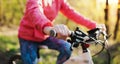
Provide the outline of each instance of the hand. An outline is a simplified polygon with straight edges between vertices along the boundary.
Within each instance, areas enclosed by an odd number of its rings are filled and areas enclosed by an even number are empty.
[[[96,28],[100,28],[100,29],[103,33],[103,34],[107,36],[105,24],[98,24]]]
[[[57,37],[55,38],[64,39],[65,40],[71,33],[71,32],[68,28],[68,27],[62,24],[58,24],[60,25],[56,25],[53,27],[48,26],[43,29],[43,32],[48,35],[50,35],[50,31],[53,30],[57,33]]]
[[[95,27],[98,28],[102,29],[101,30],[106,32],[106,29],[105,24],[99,24]]]
[[[49,26],[45,26],[47,27],[44,27],[43,31],[46,35],[50,35],[50,31],[53,30],[53,27]]]
[[[71,32],[66,25],[60,24],[58,25],[56,25],[52,28],[55,30],[57,34],[57,38],[62,39],[66,40],[65,39],[71,34]]]

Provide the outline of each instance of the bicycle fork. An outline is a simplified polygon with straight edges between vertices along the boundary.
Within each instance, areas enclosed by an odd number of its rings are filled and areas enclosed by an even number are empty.
[[[85,43],[82,43],[81,45],[83,52],[83,53],[77,56],[72,57],[64,63],[67,64],[94,64],[92,60],[92,58],[89,48],[88,50],[88,46],[87,48]]]

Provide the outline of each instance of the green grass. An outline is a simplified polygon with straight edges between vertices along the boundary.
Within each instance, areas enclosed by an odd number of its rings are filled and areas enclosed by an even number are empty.
[[[20,46],[18,46],[18,41],[17,36],[6,36],[0,35],[0,51],[4,51],[2,52],[9,51],[11,49],[16,49]]]

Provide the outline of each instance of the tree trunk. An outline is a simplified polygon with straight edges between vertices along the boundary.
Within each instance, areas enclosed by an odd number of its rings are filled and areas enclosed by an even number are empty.
[[[109,17],[109,7],[108,0],[106,0],[106,7],[104,11],[105,13],[105,18],[104,16],[106,28],[107,30],[107,34],[109,34],[109,26],[108,22],[109,18],[108,15]]]
[[[118,4],[117,17],[117,21],[115,26],[114,35],[113,39],[115,40],[117,37],[118,32],[119,28],[120,20],[120,6],[119,8],[120,4],[120,0],[119,0]]]

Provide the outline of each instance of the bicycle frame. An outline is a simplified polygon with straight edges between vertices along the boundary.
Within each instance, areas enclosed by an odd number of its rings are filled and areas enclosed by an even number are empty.
[[[86,49],[89,51],[81,54],[80,54],[77,56],[69,57],[71,58],[64,63],[66,64],[94,64],[92,60],[92,57],[89,49]]]

